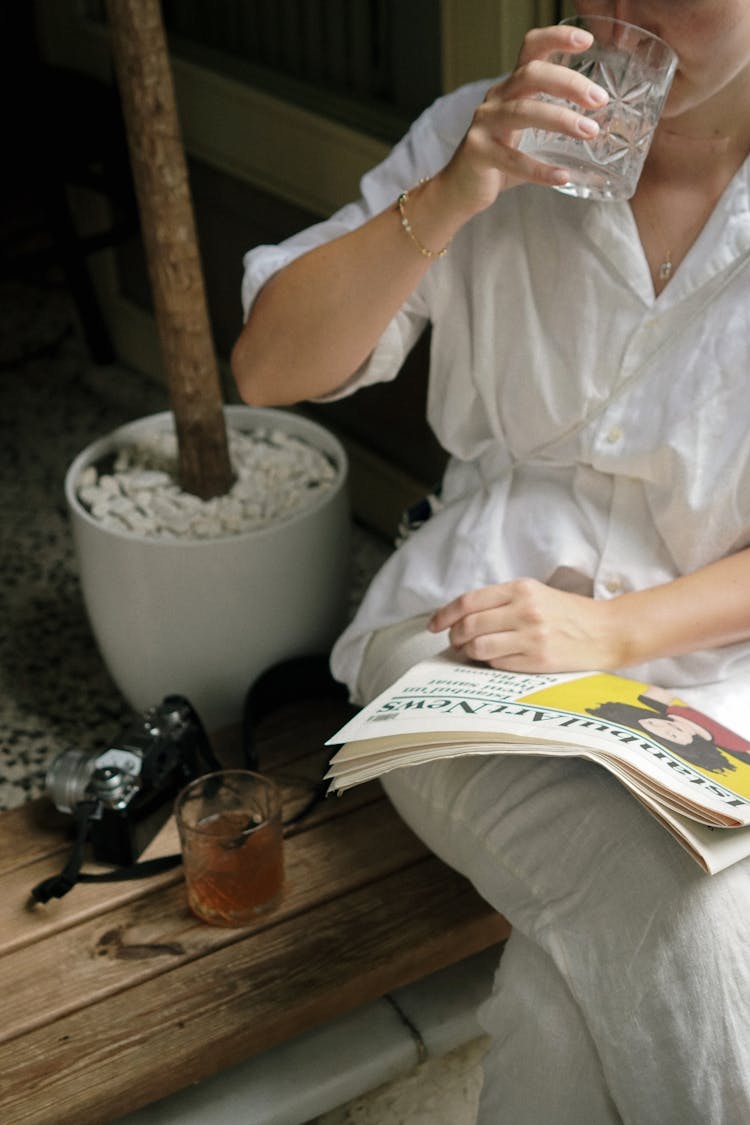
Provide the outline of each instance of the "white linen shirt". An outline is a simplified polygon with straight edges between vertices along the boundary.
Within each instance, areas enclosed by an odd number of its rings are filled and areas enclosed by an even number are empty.
[[[450,457],[443,486],[444,507],[396,551],[376,576],[354,620],[334,646],[333,672],[353,690],[363,650],[373,629],[431,610],[471,588],[524,575],[605,598],[671,580],[750,544],[750,161],[729,185],[705,228],[663,292],[657,298],[629,204],[581,201],[532,184],[503,193],[493,206],[467,223],[390,324],[366,364],[333,398],[394,376],[428,320],[433,326],[427,413],[430,425]],[[419,119],[382,165],[363,177],[360,201],[277,247],[259,247],[246,255],[243,300],[246,313],[266,278],[295,256],[357,225],[394,202],[399,192],[445,166],[489,83],[475,83],[441,99]],[[625,675],[685,691],[680,694],[738,729],[750,727],[750,643],[744,642],[624,669]]]

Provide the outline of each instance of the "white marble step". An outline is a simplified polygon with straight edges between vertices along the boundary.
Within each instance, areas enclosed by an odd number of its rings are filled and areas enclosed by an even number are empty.
[[[141,1110],[118,1119],[118,1125],[250,1125],[300,1125],[412,1070],[424,1057],[440,1057],[482,1034],[475,1015],[477,1006],[490,990],[498,959],[498,948],[493,948],[393,993],[390,1000],[384,998]]]

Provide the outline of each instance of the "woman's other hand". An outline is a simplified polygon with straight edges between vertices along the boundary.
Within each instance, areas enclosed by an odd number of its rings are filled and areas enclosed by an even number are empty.
[[[433,632],[448,630],[451,645],[467,657],[504,670],[535,673],[598,670],[610,670],[620,666],[621,657],[612,611],[614,602],[594,599],[554,588],[529,577],[472,590],[440,608],[432,615],[428,627]]]

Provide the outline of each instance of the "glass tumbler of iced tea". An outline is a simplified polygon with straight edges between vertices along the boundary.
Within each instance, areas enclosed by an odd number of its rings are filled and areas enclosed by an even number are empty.
[[[184,788],[175,802],[175,815],[180,837],[189,907],[202,920],[218,926],[241,926],[249,924],[257,914],[274,906],[280,897],[284,875],[281,795],[277,786],[265,776],[246,770],[226,770],[202,776]]]

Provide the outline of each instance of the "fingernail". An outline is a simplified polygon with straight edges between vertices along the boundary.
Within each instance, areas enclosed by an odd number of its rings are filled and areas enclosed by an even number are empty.
[[[591,33],[581,29],[575,29],[571,35],[571,43],[575,46],[579,46],[583,47],[588,45],[593,41],[593,37]]]
[[[606,90],[595,84],[593,84],[589,87],[588,96],[590,102],[595,105],[602,105],[609,101],[609,96]]]
[[[584,135],[590,137],[596,136],[600,131],[598,123],[591,118],[583,117],[579,117],[577,123],[577,127],[579,132]]]

